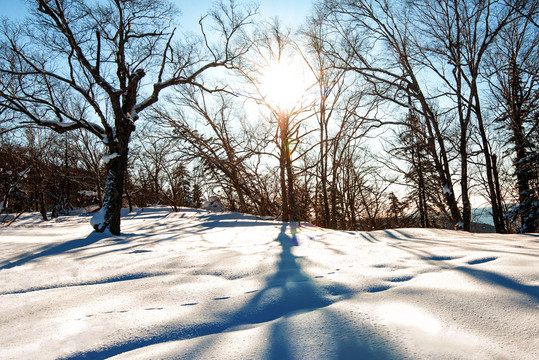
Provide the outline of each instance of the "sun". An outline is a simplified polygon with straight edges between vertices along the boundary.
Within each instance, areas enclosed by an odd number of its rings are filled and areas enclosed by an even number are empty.
[[[260,87],[260,91],[266,103],[273,107],[275,107],[280,111],[292,111],[299,105],[306,92],[307,88],[305,77],[305,72],[300,63],[296,62],[291,59],[282,60],[271,64],[264,71]]]

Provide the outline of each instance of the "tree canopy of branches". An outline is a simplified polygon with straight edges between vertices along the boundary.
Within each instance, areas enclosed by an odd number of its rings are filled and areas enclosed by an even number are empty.
[[[242,12],[232,1],[228,6],[223,4],[200,21],[201,36],[178,39],[173,23],[177,13],[172,4],[166,1],[135,0],[131,1],[113,0],[92,1],[74,0],[35,0],[29,21],[19,24],[3,23],[2,30],[0,61],[0,95],[2,111],[14,114],[23,121],[29,121],[60,133],[84,128],[106,144],[108,153],[107,174],[102,211],[91,220],[95,230],[101,232],[107,229],[114,234],[120,234],[120,213],[130,138],[140,113],[157,102],[161,93],[167,88],[189,84],[210,92],[224,90],[225,86],[209,87],[201,76],[214,68],[232,67],[237,57],[246,52],[248,45],[237,40],[253,14],[252,8]],[[206,24],[208,20],[212,20],[214,32],[210,38]]]
[[[493,94],[486,90],[485,81],[508,84],[507,80],[495,80],[495,74],[508,77],[503,71],[488,71],[487,56],[496,46],[500,46],[505,33],[512,27],[518,26],[523,31],[537,22],[537,1],[420,0],[408,1],[368,0],[354,1],[328,0],[318,6],[327,16],[327,22],[341,41],[325,42],[326,52],[332,57],[336,67],[359,74],[370,84],[372,95],[404,111],[413,110],[423,125],[418,127],[412,123],[397,119],[385,119],[384,124],[406,126],[424,139],[427,152],[438,174],[452,224],[470,231],[471,221],[470,182],[469,164],[473,156],[485,180],[486,192],[491,206],[496,232],[506,232],[499,169],[501,161],[494,152],[493,140],[489,135],[489,128],[495,119],[483,104]],[[531,98],[538,95],[533,82],[537,72],[528,66],[532,74],[529,78],[527,104],[532,104]],[[514,96],[510,99],[506,94],[503,107],[517,107]],[[520,181],[520,193],[529,194],[521,175]],[[536,44],[535,36],[528,30],[527,41]],[[527,66],[523,48],[519,65]],[[460,205],[454,183],[460,183]],[[460,169],[460,176],[455,177],[453,168]],[[517,110],[506,112],[515,118]],[[498,90],[498,97],[505,97]],[[523,158],[523,151],[516,158]],[[511,48],[516,49],[514,41]]]
[[[297,29],[286,28],[277,18],[269,22],[256,17],[254,8],[221,2],[199,20],[199,35],[181,34],[175,29],[176,9],[167,0],[34,0],[30,18],[23,23],[2,22],[0,44],[0,140],[18,156],[2,163],[1,210],[35,207],[47,218],[47,208],[69,208],[74,200],[70,189],[96,194],[102,210],[91,220],[95,230],[120,234],[120,211],[123,195],[131,206],[170,205],[176,212],[183,206],[200,206],[203,197],[218,194],[227,210],[253,213],[289,221],[308,221],[330,228],[372,230],[392,226],[446,227],[472,231],[478,198],[489,203],[495,232],[533,232],[539,227],[539,0],[318,0],[310,17]],[[26,135],[26,144],[4,141],[11,133]],[[35,127],[65,134],[61,137],[39,132]],[[77,175],[94,178],[77,183]],[[58,175],[41,174],[39,168]],[[28,153],[42,158],[35,162]],[[130,148],[139,150],[130,157]]]

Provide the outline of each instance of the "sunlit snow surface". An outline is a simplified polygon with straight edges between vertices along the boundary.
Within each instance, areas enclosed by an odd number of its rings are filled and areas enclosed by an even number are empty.
[[[92,233],[88,216],[64,217],[45,223],[35,214],[24,216],[8,228],[0,228],[0,359],[110,358],[143,359],[539,359],[539,235],[493,235],[441,230],[405,229],[369,232],[339,232],[303,225],[298,228],[235,213],[216,214],[186,209],[174,214],[165,208],[139,210],[123,217],[122,237]]]

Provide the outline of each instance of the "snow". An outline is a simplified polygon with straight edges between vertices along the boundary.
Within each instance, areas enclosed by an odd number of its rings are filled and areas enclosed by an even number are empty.
[[[451,195],[452,193],[451,189],[449,188],[448,184],[445,184],[443,188],[443,192],[444,196],[446,194]]]
[[[118,153],[114,152],[114,153],[106,155],[103,155],[102,158],[103,162],[106,164],[113,159],[119,157],[120,155]]]
[[[93,191],[86,190],[82,190],[78,192],[78,194],[90,197],[94,197],[98,196],[97,192]]]
[[[90,225],[95,229],[95,228],[100,229],[102,228],[105,220],[105,211],[106,209],[103,205],[100,210],[93,215],[90,221]]]
[[[77,123],[72,121],[68,122],[63,122],[52,120],[43,120],[45,121],[41,121],[40,124],[45,125],[52,125],[65,128],[68,128],[76,124]]]
[[[237,213],[184,209],[175,214],[163,206],[123,214],[121,237],[91,232],[88,215],[66,216],[43,223],[37,213],[25,214],[9,227],[0,227],[0,337],[2,341],[1,359],[109,358],[129,359],[423,359],[539,359],[539,235],[476,234],[459,231],[427,229],[403,229],[368,232],[344,232],[265,220]]]
[[[201,207],[203,209],[215,212],[220,212],[224,211],[224,207],[218,196],[213,195],[208,198],[208,200],[204,201]]]

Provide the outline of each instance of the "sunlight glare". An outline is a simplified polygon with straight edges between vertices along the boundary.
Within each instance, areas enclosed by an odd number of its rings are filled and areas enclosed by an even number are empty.
[[[270,105],[284,111],[289,111],[295,108],[300,102],[307,88],[304,76],[304,72],[300,65],[301,61],[295,61],[289,60],[274,63],[269,66],[264,73],[261,84],[261,93],[265,100]]]

